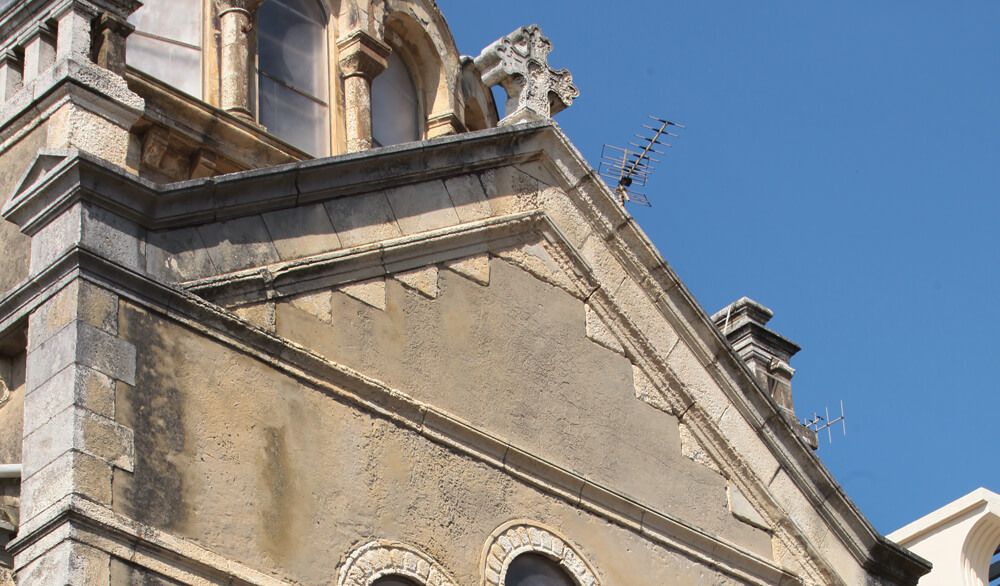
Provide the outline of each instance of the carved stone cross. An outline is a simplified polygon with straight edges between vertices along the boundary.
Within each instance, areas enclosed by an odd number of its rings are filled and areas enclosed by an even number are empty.
[[[573,83],[571,73],[565,69],[555,70],[548,65],[547,56],[552,50],[552,44],[536,24],[530,27],[523,27],[487,46],[475,60],[475,64],[481,73],[483,81],[489,88],[499,84],[507,91],[508,98],[505,108],[505,116],[500,124],[511,124],[530,119],[548,118],[569,106],[575,98],[579,96],[579,91]]]

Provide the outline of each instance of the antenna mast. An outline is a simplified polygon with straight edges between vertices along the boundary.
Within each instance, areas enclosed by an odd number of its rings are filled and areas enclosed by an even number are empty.
[[[654,169],[653,165],[661,161],[652,157],[651,153],[665,156],[666,152],[657,149],[655,145],[666,147],[673,146],[660,140],[664,135],[679,138],[678,135],[667,131],[668,125],[683,129],[685,126],[660,118],[649,116],[657,125],[641,125],[645,129],[652,132],[652,136],[634,134],[642,143],[628,142],[630,148],[621,148],[605,144],[603,148],[599,172],[613,190],[622,206],[628,202],[650,207],[652,206],[645,194],[635,191],[634,187],[643,187]]]
[[[843,405],[843,401],[840,401],[841,415],[834,419],[830,420],[829,409],[826,407],[826,417],[820,416],[814,413],[812,418],[804,420],[802,425],[807,428],[817,432],[824,430],[828,430],[828,441],[832,444],[832,433],[830,429],[836,422],[841,422],[843,427],[843,433],[846,437],[846,422]]]

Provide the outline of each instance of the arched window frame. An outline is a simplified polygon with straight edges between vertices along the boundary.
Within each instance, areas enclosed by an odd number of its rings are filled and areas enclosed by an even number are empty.
[[[388,577],[397,577],[410,581],[419,586],[456,586],[456,582],[445,569],[428,555],[417,548],[403,543],[384,540],[375,540],[364,544],[354,549],[347,557],[339,572],[337,584],[341,586],[372,586],[377,580]]]
[[[554,530],[531,521],[517,520],[503,525],[493,532],[484,549],[481,561],[484,586],[504,586],[508,568],[513,560],[523,554],[533,553],[548,558],[562,567],[577,586],[600,586],[601,584],[594,569],[574,545]]]
[[[328,130],[327,135],[327,150],[325,154],[309,153],[318,156],[327,156],[343,151],[343,132],[338,121],[342,116],[343,103],[337,63],[337,23],[338,17],[326,0],[308,0],[317,3],[323,16],[325,35],[325,53],[319,57],[326,60],[327,101],[326,105]],[[253,15],[252,37],[248,40],[251,47],[253,70],[249,79],[254,118],[260,123],[259,82],[259,43],[257,33],[259,29],[259,9],[269,0],[263,0]]]
[[[416,108],[415,115],[417,130],[417,140],[423,140],[427,138],[427,101],[425,95],[426,83],[421,74],[420,63],[405,46],[400,36],[391,28],[385,28],[385,40],[394,55],[398,56],[406,68],[414,87],[416,99]],[[373,84],[372,100],[375,101]],[[373,111],[373,131],[375,123]]]

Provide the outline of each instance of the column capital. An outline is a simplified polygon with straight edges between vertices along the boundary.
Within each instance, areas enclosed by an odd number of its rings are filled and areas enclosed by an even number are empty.
[[[387,66],[387,60],[391,52],[391,48],[381,40],[362,30],[355,30],[339,41],[338,46],[340,57],[339,61],[342,73],[345,78],[357,76],[370,80],[384,71]]]
[[[231,11],[241,11],[245,12],[249,15],[254,13],[262,4],[264,0],[218,0],[220,17],[225,13]]]

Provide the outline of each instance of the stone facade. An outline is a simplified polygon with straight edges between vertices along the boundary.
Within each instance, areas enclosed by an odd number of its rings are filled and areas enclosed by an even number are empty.
[[[121,63],[129,16],[139,3],[122,0],[27,0],[0,13],[10,83],[0,115],[0,184],[4,192],[0,289],[0,466],[0,509],[0,532],[11,558],[0,557],[1,578],[19,585],[330,584],[368,586],[385,577],[420,585],[508,585],[507,568],[522,555],[537,556],[577,586],[628,584],[915,584],[928,565],[877,534],[828,474],[786,412],[790,408],[752,372],[550,117],[578,94],[568,72],[548,67],[551,44],[536,27],[520,29],[473,57],[460,57],[437,6],[431,1],[327,2],[331,72],[345,83],[329,117],[332,157],[314,160],[258,124],[247,66],[253,57],[256,2],[206,3],[206,30],[219,32],[218,50],[205,52],[205,69],[219,74],[201,101]],[[406,54],[417,97],[421,141],[372,150],[373,83],[394,51]],[[508,111],[502,120],[489,92],[493,84],[509,90]]]

